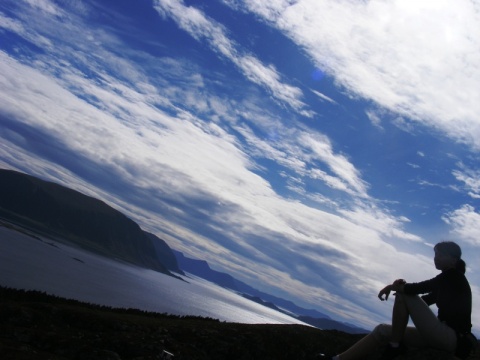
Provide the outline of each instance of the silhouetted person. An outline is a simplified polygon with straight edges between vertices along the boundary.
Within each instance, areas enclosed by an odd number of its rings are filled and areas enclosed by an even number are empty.
[[[406,352],[406,347],[431,347],[451,353],[463,359],[467,357],[471,350],[469,339],[476,340],[471,337],[471,319],[472,297],[469,283],[465,276],[466,263],[461,259],[461,248],[455,242],[440,242],[434,247],[435,255],[434,259],[435,267],[442,272],[432,279],[416,283],[407,283],[403,278],[395,281],[381,290],[378,295],[380,300],[386,301],[392,291],[396,291],[391,325],[380,324],[368,335],[344,352],[331,358],[335,360],[349,360],[362,359],[380,347],[386,346],[381,359],[393,359]],[[438,310],[438,317],[433,313],[429,306],[436,303]],[[406,326],[410,317],[415,327]]]

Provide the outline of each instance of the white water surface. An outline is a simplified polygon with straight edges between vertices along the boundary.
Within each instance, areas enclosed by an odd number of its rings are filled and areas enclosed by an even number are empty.
[[[149,311],[179,315],[191,315],[214,318],[222,321],[242,323],[301,324],[307,325],[294,318],[246,299],[239,295],[199,278],[193,277],[183,277],[185,281],[157,272],[110,259],[45,238],[33,236],[0,226],[0,285],[18,289],[37,290],[63,297],[101,305],[124,308],[134,308]]]

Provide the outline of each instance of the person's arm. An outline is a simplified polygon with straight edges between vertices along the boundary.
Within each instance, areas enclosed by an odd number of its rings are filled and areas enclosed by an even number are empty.
[[[421,297],[429,306],[436,303],[436,294],[433,292],[432,292],[422,296]]]
[[[436,277],[429,280],[424,281],[416,283],[408,283],[404,288],[404,293],[408,295],[428,294],[436,291],[441,274]]]
[[[402,293],[404,292],[404,286],[406,283],[406,281],[402,279],[396,279],[392,284],[388,285],[381,290],[380,291],[378,295],[378,297],[381,301],[385,301],[388,300],[389,294],[390,296],[391,291]]]

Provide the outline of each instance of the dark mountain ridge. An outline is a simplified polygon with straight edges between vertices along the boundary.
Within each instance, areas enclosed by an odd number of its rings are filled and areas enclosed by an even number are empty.
[[[181,273],[174,256],[166,243],[153,235],[145,233],[135,222],[100,200],[85,195],[71,189],[24,174],[13,171],[0,169],[0,216],[32,230],[54,236],[60,241],[67,241],[87,250],[109,257],[118,259],[167,274],[172,275],[169,269]]]

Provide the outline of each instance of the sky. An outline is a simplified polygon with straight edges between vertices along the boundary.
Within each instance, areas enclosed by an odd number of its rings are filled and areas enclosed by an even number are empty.
[[[336,319],[367,327],[390,320],[391,304],[380,303],[376,296],[381,288],[399,277],[413,283],[436,276],[433,260],[433,244],[450,239],[462,246],[476,305],[480,300],[479,250],[480,242],[480,2],[471,0],[194,0],[1,0],[0,13],[0,167],[20,171],[62,184],[106,201],[186,255],[207,260],[214,270],[224,271],[257,288],[329,314]],[[473,323],[480,330],[480,314],[474,307]]]

